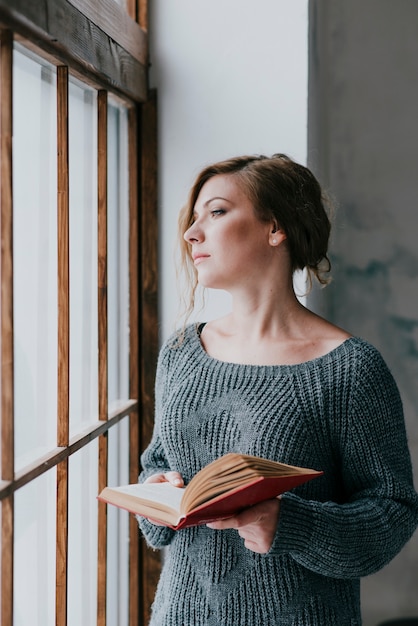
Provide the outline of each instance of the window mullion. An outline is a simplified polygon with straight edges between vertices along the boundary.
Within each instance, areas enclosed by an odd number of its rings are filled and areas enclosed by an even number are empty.
[[[0,62],[1,96],[0,109],[1,191],[1,317],[1,430],[2,434],[1,461],[2,480],[12,481],[14,477],[14,365],[13,342],[13,206],[12,183],[12,82],[13,60],[13,34],[9,31],[2,31],[0,37]],[[14,527],[14,496],[11,494],[2,501],[1,522],[2,526],[1,537],[2,544],[1,559],[1,626],[11,626],[13,622],[13,549]]]
[[[155,368],[158,354],[158,325],[154,324],[158,316],[158,282],[157,249],[158,236],[157,207],[157,101],[156,90],[151,90],[148,101],[141,106],[140,138],[141,172],[141,183],[140,196],[141,218],[139,247],[141,251],[141,258],[147,261],[142,263],[140,272],[141,280],[141,342],[139,355],[141,396],[140,449],[143,450],[151,439],[154,421],[154,395],[148,391],[153,389]],[[144,548],[141,553],[140,584],[142,603],[142,623],[148,623],[150,619],[150,609],[154,596],[160,568],[160,555],[155,551]]]
[[[102,90],[98,92],[98,178],[97,182],[98,186],[98,340],[99,420],[108,420],[108,344],[107,337],[108,327],[107,320],[108,316],[107,305],[107,92]],[[97,614],[97,626],[106,626],[106,572],[107,550],[107,512],[105,503],[99,503],[98,508],[98,581]],[[107,485],[108,463],[108,442],[107,433],[99,437],[98,482],[99,493]]]
[[[130,370],[129,379],[129,398],[140,398],[139,365],[139,302],[137,297],[132,297],[137,293],[139,278],[139,228],[138,183],[138,117],[136,108],[131,108],[128,116],[129,184],[129,273],[130,313],[129,326],[130,330],[129,365]],[[135,517],[130,515],[129,522],[129,626],[135,626],[140,623],[139,562],[139,540],[138,525]],[[138,411],[130,413],[129,428],[129,480],[131,484],[138,480],[140,440]]]
[[[68,117],[69,112],[68,95],[68,68],[60,65],[57,69],[57,146],[58,164],[57,174],[58,196],[58,323],[58,407],[57,446],[66,447],[69,443],[69,297],[69,142]],[[56,626],[67,626],[68,551],[68,458],[57,465],[57,501],[56,524],[57,529],[56,546]]]
[[[137,6],[138,22],[142,29],[146,31],[148,30],[148,0],[136,0],[137,2]]]

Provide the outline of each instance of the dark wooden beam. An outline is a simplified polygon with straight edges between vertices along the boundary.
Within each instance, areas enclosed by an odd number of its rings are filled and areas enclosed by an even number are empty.
[[[12,88],[13,84],[13,34],[9,31],[2,31],[0,35],[0,66],[1,88],[0,127],[0,262],[1,293],[0,326],[1,411],[1,479],[7,481],[13,480],[14,474],[14,361],[13,338],[13,198],[12,167],[13,161],[12,146],[13,126],[12,122],[13,102]],[[14,562],[13,557],[14,535],[14,496],[10,493],[1,504],[1,568],[0,573],[1,585],[0,589],[1,599],[0,619],[2,626],[13,626],[13,606]]]
[[[154,422],[154,384],[159,345],[158,321],[158,255],[157,172],[157,95],[155,90],[150,92],[148,100],[141,108],[140,137],[140,195],[141,213],[140,236],[141,288],[142,303],[141,322],[140,365],[141,381],[141,421],[140,442],[141,450],[145,449],[151,438]],[[160,556],[158,552],[146,548],[143,540],[141,544],[142,556],[142,566],[140,574],[140,584],[142,605],[141,610],[142,623],[147,624],[150,619],[150,612],[161,568]]]
[[[83,0],[68,0],[68,2],[78,9],[95,24],[144,66],[147,62],[147,38],[146,29],[142,24],[138,25],[136,18],[130,16],[131,10],[135,16],[136,12],[128,6],[126,10],[114,0]]]
[[[9,28],[22,38],[30,40],[32,44],[49,55],[59,64],[68,65],[73,72],[86,76],[98,87],[110,89],[137,102],[144,102],[147,97],[147,65],[136,58],[130,52],[67,0],[0,0],[0,24],[4,28]],[[141,38],[142,44],[146,43],[142,29],[137,25],[138,38]],[[146,52],[142,52],[142,58],[146,59]]]

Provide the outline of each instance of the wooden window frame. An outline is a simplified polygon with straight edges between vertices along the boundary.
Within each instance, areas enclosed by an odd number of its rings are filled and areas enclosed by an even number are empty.
[[[157,212],[157,137],[156,94],[147,89],[147,0],[128,0],[126,12],[112,0],[102,0],[99,13],[94,0],[54,0],[53,4],[39,0],[0,0],[0,41],[1,105],[0,109],[1,227],[1,365],[2,387],[1,414],[1,467],[0,496],[2,503],[1,548],[1,626],[13,626],[13,564],[14,492],[56,465],[57,471],[56,603],[56,625],[67,625],[68,476],[68,462],[70,456],[97,438],[99,446],[98,462],[99,490],[106,485],[108,461],[107,436],[108,430],[125,418],[129,420],[129,480],[135,482],[139,471],[139,454],[151,437],[154,408],[154,372],[158,349]],[[57,446],[44,456],[18,472],[14,468],[13,291],[12,86],[14,41],[19,41],[57,66],[58,244],[58,371]],[[68,80],[70,72],[98,91],[98,253],[99,421],[70,439],[69,432],[69,192],[68,149]],[[107,120],[108,92],[118,96],[128,105],[129,161],[129,272],[130,312],[129,402],[109,415],[107,397]],[[129,516],[129,626],[147,623],[160,567],[158,555],[146,548],[140,537],[135,517]],[[106,564],[107,522],[105,505],[98,502],[98,576],[97,625],[106,626]]]

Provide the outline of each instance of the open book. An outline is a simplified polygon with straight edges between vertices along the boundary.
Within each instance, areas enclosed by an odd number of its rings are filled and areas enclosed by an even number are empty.
[[[178,529],[229,517],[248,507],[265,500],[273,498],[289,490],[322,474],[323,472],[284,464],[252,456],[235,453],[229,453],[206,466],[193,477],[187,486],[182,488],[176,487],[167,482],[159,483],[134,484],[116,487],[107,487],[99,494],[98,499],[140,516],[147,517],[171,528]]]

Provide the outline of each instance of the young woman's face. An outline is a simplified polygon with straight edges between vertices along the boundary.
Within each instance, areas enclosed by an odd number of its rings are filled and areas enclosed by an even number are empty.
[[[194,222],[185,233],[184,237],[191,247],[191,253],[198,275],[199,282],[202,286],[229,290],[236,286],[260,280],[262,273],[271,263],[274,246],[271,246],[273,225],[257,219],[252,204],[231,175],[217,175],[208,180],[201,189],[194,208]]]

